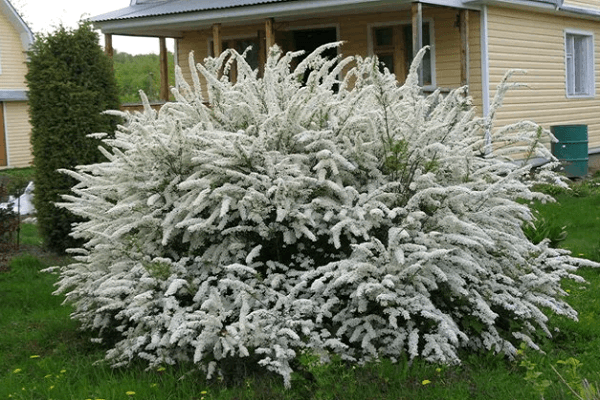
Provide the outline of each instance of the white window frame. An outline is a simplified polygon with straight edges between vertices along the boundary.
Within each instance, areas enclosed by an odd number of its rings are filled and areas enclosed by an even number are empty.
[[[429,23],[430,47],[429,51],[431,54],[431,84],[423,86],[423,89],[427,91],[433,91],[437,89],[436,70],[436,58],[435,39],[434,18],[427,17],[422,19],[422,23]],[[373,28],[376,28],[392,26],[403,26],[412,24],[412,20],[397,20],[395,21],[372,23],[367,25],[367,50],[370,57],[374,56],[374,45]]]
[[[565,92],[567,98],[591,98],[595,97],[595,65],[594,42],[594,36],[593,32],[570,29],[564,30],[565,56]],[[583,40],[584,52],[579,56],[584,58],[577,59],[574,51],[576,40]],[[582,75],[583,83],[582,81],[583,89],[576,92],[576,81],[578,72]]]

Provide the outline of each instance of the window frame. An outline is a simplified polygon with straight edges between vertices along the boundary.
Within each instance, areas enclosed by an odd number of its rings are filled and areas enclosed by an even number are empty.
[[[589,31],[585,31],[574,29],[565,29],[564,34],[565,85],[565,92],[566,98],[580,99],[591,98],[595,98],[595,68],[594,33]],[[576,37],[583,38],[584,42],[586,59],[579,62],[575,59],[574,49],[575,43],[574,41]],[[585,90],[580,92],[575,91],[576,81],[575,83],[577,63],[585,68],[584,84]]]
[[[434,19],[430,17],[422,19],[423,24],[428,24],[429,28],[430,47],[429,49],[431,60],[431,84],[422,86],[425,91],[432,91],[437,89],[436,68],[435,34]],[[391,21],[368,24],[367,34],[368,54],[372,56],[376,55],[376,51],[374,30],[379,28],[394,27],[401,30],[405,25],[412,25],[412,20],[397,20]],[[402,43],[395,43],[396,51],[405,50],[401,48]],[[399,65],[403,72],[408,73],[408,71],[403,71],[405,67]],[[389,72],[394,72],[398,79],[399,74],[394,71]],[[395,55],[394,60],[398,59]],[[395,40],[398,35],[395,34]],[[404,80],[406,77],[402,77]]]

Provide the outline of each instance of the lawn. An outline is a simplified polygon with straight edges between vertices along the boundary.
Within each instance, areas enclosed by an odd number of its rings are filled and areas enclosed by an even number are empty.
[[[434,365],[419,361],[409,363],[404,359],[395,365],[385,360],[362,367],[335,361],[329,365],[320,365],[309,353],[303,356],[300,371],[294,378],[292,389],[286,392],[279,377],[266,374],[241,363],[232,363],[231,369],[234,379],[208,381],[190,365],[169,366],[148,370],[140,363],[128,368],[114,369],[102,362],[105,347],[90,341],[91,335],[78,330],[77,323],[69,319],[70,307],[60,305],[63,298],[51,295],[56,276],[39,271],[57,262],[38,251],[36,255],[22,254],[13,259],[8,271],[0,274],[0,399],[53,399],[57,400],[114,399],[180,399],[184,400],[219,399],[396,399],[540,399],[542,394],[546,400],[576,398],[553,370],[554,367],[575,391],[579,390],[584,378],[597,387],[600,381],[600,326],[596,321],[600,310],[600,270],[583,269],[579,272],[589,283],[585,285],[564,281],[564,286],[570,295],[569,301],[579,312],[579,322],[553,316],[554,338],[541,341],[544,354],[526,348],[515,361],[491,354],[462,354],[463,364],[459,366]],[[559,245],[583,257],[600,260],[600,190],[596,180],[577,185],[569,193],[547,187],[543,190],[555,191],[557,203],[534,206],[549,225],[566,226],[567,236]],[[22,241],[33,248],[40,244],[35,225],[22,224]]]

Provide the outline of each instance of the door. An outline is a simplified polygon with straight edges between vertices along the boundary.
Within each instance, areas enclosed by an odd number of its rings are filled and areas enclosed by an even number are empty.
[[[7,153],[6,136],[4,126],[5,128],[4,121],[4,104],[0,101],[0,166],[7,166]]]

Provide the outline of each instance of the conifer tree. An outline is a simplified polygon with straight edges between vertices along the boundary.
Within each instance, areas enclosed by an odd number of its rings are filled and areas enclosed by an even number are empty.
[[[579,265],[597,265],[569,255],[568,251],[551,248],[546,240],[535,245],[523,234],[522,225],[533,217],[524,200],[552,198],[530,190],[534,181],[547,180],[564,185],[549,169],[532,173],[528,165],[515,163],[510,156],[523,153],[553,158],[539,139],[549,133],[530,121],[494,130],[492,118],[478,118],[463,88],[444,94],[423,95],[415,72],[422,50],[402,87],[388,71],[380,72],[376,60],[368,58],[325,59],[319,55],[333,44],[323,46],[292,68],[295,53],[282,54],[273,47],[261,78],[235,50],[229,50],[196,66],[190,61],[193,83],[186,84],[179,69],[175,101],[154,112],[147,104],[143,114],[118,114],[128,119],[113,138],[104,139],[107,161],[64,172],[79,182],[62,206],[89,220],[76,226],[74,236],[86,241],[74,263],[61,269],[59,289],[76,308],[73,316],[102,339],[116,340],[106,356],[116,366],[140,358],[154,366],[192,360],[213,377],[231,359],[249,359],[282,375],[289,387],[293,362],[301,351],[310,351],[326,361],[333,353],[355,362],[384,358],[421,357],[434,362],[459,363],[459,349],[484,350],[514,356],[519,341],[537,349],[539,333],[551,335],[546,310],[575,319],[577,312],[564,301],[563,278],[583,280],[574,273]],[[508,77],[500,86],[489,115],[493,116],[511,83]],[[237,67],[236,81],[229,81],[227,68]],[[199,75],[206,81],[206,99]],[[486,131],[497,145],[489,146]]]
[[[36,171],[34,199],[40,232],[48,248],[58,252],[81,245],[69,235],[73,223],[81,220],[66,210],[55,207],[54,202],[60,200],[60,195],[68,193],[76,181],[56,171],[62,168],[73,168],[78,165],[99,162],[103,157],[98,150],[99,141],[87,136],[98,131],[113,132],[116,127],[116,117],[101,114],[105,110],[118,108],[117,90],[110,59],[101,50],[98,35],[87,22],[81,22],[78,28],[72,30],[60,25],[53,33],[37,35],[29,54],[29,71],[26,77],[29,90],[30,119],[32,126],[32,146]]]

